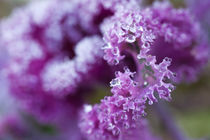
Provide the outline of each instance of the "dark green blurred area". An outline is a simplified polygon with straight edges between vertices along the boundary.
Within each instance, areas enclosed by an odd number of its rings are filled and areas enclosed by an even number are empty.
[[[21,5],[22,5],[28,1],[30,0],[0,0],[0,18],[5,17],[6,17],[11,13],[12,9]]]
[[[207,67],[201,76],[198,80],[198,81],[192,84],[186,85],[187,84],[178,86],[174,93],[173,97],[173,101],[170,104],[174,110],[174,113],[180,126],[182,127],[189,136],[196,138],[206,137],[210,138],[210,72],[209,74],[210,68],[208,67]]]
[[[187,135],[192,137],[195,138],[210,137],[210,75],[209,70],[210,72],[210,65],[209,67],[205,69],[203,73],[197,82],[188,85],[186,84],[179,85],[173,94],[173,101],[168,105],[170,106],[175,117],[180,127],[185,131]],[[11,13],[12,9],[18,6],[22,5],[28,1],[26,0],[0,0],[0,18],[5,17],[6,17]],[[99,87],[96,92],[101,94],[94,94],[98,96],[94,96],[88,97],[91,99],[87,99],[92,103],[99,102],[102,97],[108,93],[109,93],[109,89],[105,89],[104,87]],[[184,2],[181,0],[171,0],[175,7],[184,7]],[[41,129],[50,133],[53,132],[52,128],[51,128],[47,126],[37,126]],[[154,0],[147,0],[146,3],[147,4],[151,3]],[[168,135],[162,134],[164,135],[166,140],[169,140],[167,136]],[[157,129],[161,129],[161,126],[158,126]]]

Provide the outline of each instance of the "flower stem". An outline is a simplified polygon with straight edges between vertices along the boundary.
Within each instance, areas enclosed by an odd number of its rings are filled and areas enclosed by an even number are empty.
[[[155,112],[156,111],[159,118],[165,127],[169,134],[172,138],[174,140],[189,140],[189,139],[177,125],[172,115],[167,106],[162,102],[160,102],[154,105]]]

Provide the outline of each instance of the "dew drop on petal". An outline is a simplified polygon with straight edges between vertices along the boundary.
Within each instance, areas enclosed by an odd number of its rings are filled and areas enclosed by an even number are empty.
[[[139,29],[142,33],[144,30],[142,26],[140,26]]]
[[[148,103],[150,104],[148,105],[150,105],[154,104],[153,103],[152,99],[151,101],[150,99]]]
[[[135,42],[136,41],[136,37],[134,35],[130,34],[128,35],[127,36],[125,40],[126,42],[131,43]]]
[[[148,82],[146,81],[144,81],[143,85],[146,87],[148,84]]]
[[[112,87],[121,85],[120,84],[120,81],[117,77],[116,79],[113,79],[110,83],[111,88]]]
[[[172,62],[172,59],[167,57],[165,57],[164,60],[170,62]]]
[[[102,46],[102,48],[103,50],[110,49],[113,47],[109,44],[106,44]]]
[[[118,65],[119,64],[119,60],[115,59],[114,59],[113,63],[115,64],[113,65]]]
[[[130,32],[135,33],[136,31],[136,27],[134,25],[130,27],[129,30]]]
[[[115,47],[111,50],[113,55],[118,56],[119,56],[120,52],[118,47]]]
[[[87,113],[91,111],[92,110],[92,106],[90,105],[85,105],[84,108],[85,112]]]
[[[126,122],[124,123],[123,124],[123,125],[125,129],[129,129],[130,127],[130,125]]]
[[[128,29],[129,31],[129,26],[126,24],[122,24],[121,27],[122,29],[127,31]]]
[[[116,136],[120,134],[120,132],[119,128],[115,127],[112,129],[112,132],[115,137]]]

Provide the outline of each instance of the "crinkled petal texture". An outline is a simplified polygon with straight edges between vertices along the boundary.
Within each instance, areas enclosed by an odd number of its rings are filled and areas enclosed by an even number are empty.
[[[81,114],[80,118],[81,118],[79,125],[84,135],[90,140],[140,140],[138,139],[147,140],[155,140],[159,139],[152,135],[152,134],[148,127],[146,120],[145,120],[141,118],[143,117],[138,115],[138,111],[135,110],[135,105],[128,99],[116,96],[113,96],[103,99],[100,105],[93,105],[95,106],[88,105],[84,106],[84,110]]]
[[[106,74],[108,66],[104,63],[103,58],[111,64],[125,63],[129,56],[135,64],[131,72],[130,68],[125,68],[124,72],[116,71],[116,78],[110,82],[112,95],[101,100],[101,103],[93,106],[86,105],[80,113],[79,126],[85,136],[91,140],[135,140],[139,139],[148,140],[153,140],[158,139],[151,134],[144,117],[146,115],[145,110],[147,102],[151,105],[159,99],[171,100],[171,93],[175,88],[172,82],[191,81],[196,79],[197,75],[207,60],[208,54],[206,43],[201,40],[201,34],[199,25],[185,9],[174,9],[168,2],[156,3],[152,6],[142,10],[139,5],[141,0],[61,0],[46,0],[33,3],[21,9],[17,9],[11,17],[2,21],[0,29],[0,46],[5,46],[9,55],[9,59],[4,70],[9,80],[11,92],[22,104],[27,111],[33,114],[39,119],[43,121],[58,124],[62,127],[70,130],[73,139],[80,139],[81,136],[77,126],[78,120],[78,112],[84,104],[84,98],[88,93],[92,91],[95,82],[102,82],[107,79]],[[106,46],[101,38],[101,34],[103,34]],[[100,49],[103,45],[104,52]],[[177,77],[173,74],[176,73]]]
[[[185,0],[187,4],[187,5],[190,10],[195,16],[203,26],[205,31],[207,31],[207,32],[209,36],[210,26],[210,19],[209,21],[210,15],[210,8],[209,10],[210,5],[210,1],[208,0],[196,1],[198,0]]]
[[[203,66],[207,62],[209,50],[207,44],[202,38],[202,33],[200,29],[199,24],[192,18],[193,16],[185,9],[175,9],[167,2],[156,2],[153,6],[139,11],[124,10],[118,13],[116,13],[114,17],[110,19],[107,19],[101,27],[102,31],[104,34],[104,38],[107,44],[104,48],[105,55],[104,57],[109,63],[113,64],[117,64],[125,57],[124,53],[130,49],[140,51],[139,58],[141,60],[141,55],[146,53],[148,55],[156,56],[156,63],[158,64],[162,62],[165,57],[171,58],[172,62],[169,69],[177,74],[176,82],[180,82],[183,81],[187,82],[194,81]]]
[[[150,53],[153,48],[152,44],[156,41],[157,37],[158,37],[156,27],[152,28],[150,27],[149,22],[154,22],[152,16],[148,16],[148,14],[153,13],[152,9],[148,9],[139,11],[125,10],[118,13],[113,17],[111,19],[107,19],[102,26],[102,31],[104,32],[105,40],[108,45],[104,47],[105,53],[105,58],[108,62],[112,64],[116,64],[120,63],[122,59],[126,59],[126,55],[124,55],[126,52],[132,54],[133,58],[136,63],[136,69],[137,73],[133,78],[136,82],[134,86],[139,89],[133,91],[133,89],[129,89],[125,92],[129,91],[131,96],[144,96],[148,99],[150,104],[157,101],[155,94],[156,94],[161,98],[168,100],[172,99],[171,98],[170,94],[174,87],[170,81],[174,81],[174,73],[168,69],[171,64],[171,60],[166,56],[161,62],[157,62],[157,56]],[[118,94],[123,94],[122,89],[126,87],[123,83],[129,83],[125,80],[120,76],[130,72],[126,69],[124,74],[117,74],[115,81],[119,81],[122,85],[114,85],[111,93]]]
[[[111,93],[112,91],[113,95],[109,97],[105,97],[100,104],[93,106],[86,105],[80,116],[81,120],[79,125],[83,133],[88,137],[90,137],[90,139],[97,140],[101,138],[106,139],[125,139],[127,135],[128,137],[132,135],[134,140],[140,137],[146,140],[147,138],[145,133],[149,132],[142,129],[143,118],[146,114],[145,111],[147,100],[149,100],[149,104],[153,104],[153,102],[157,102],[157,98],[153,94],[158,93],[160,98],[167,99],[165,100],[170,100],[170,92],[168,86],[169,84],[173,89],[173,85],[168,83],[158,82],[151,83],[150,82],[151,86],[147,85],[141,85],[141,82],[134,81],[135,73],[131,72],[128,68],[125,68],[125,73],[119,72],[116,73],[116,78],[110,82],[112,88]],[[154,71],[158,74],[162,72],[167,72],[167,64],[165,61],[157,66],[160,71]],[[135,136],[137,131],[138,131],[139,136]],[[148,135],[148,139],[153,139],[149,137],[149,133]],[[150,137],[152,137],[151,133]],[[142,137],[145,136],[145,138]]]
[[[39,119],[48,122],[65,122],[77,114],[77,110],[83,103],[83,95],[91,91],[94,82],[98,81],[100,79],[103,83],[102,73],[105,74],[106,67],[108,67],[103,60],[103,51],[100,49],[103,44],[103,40],[101,39],[98,26],[102,22],[104,18],[112,14],[111,10],[103,8],[101,3],[94,0],[75,1],[63,0],[47,0],[43,1],[36,1],[20,9],[16,9],[11,16],[7,19],[2,20],[0,30],[1,41],[0,46],[4,46],[8,52],[9,58],[4,71],[8,77],[11,91],[28,111],[33,114]],[[88,1],[91,6],[91,8],[86,6]]]
[[[122,8],[131,9],[136,9],[136,10],[141,8],[142,0],[100,0],[102,4],[106,9],[110,9],[114,11],[122,10]]]
[[[43,72],[42,79],[43,77],[43,86],[45,90],[58,95],[59,97],[59,94],[69,94],[69,90],[70,92],[71,90],[73,95],[76,91],[77,87],[81,85],[82,81],[84,84],[85,80],[86,80],[90,79],[92,75],[94,78],[94,74],[91,71],[93,67],[95,68],[101,64],[102,62],[101,57],[103,54],[101,51],[100,46],[103,46],[103,43],[100,37],[96,36],[92,37],[86,38],[80,41],[75,47],[75,56],[73,60],[68,59],[63,61],[64,60],[53,60],[47,64]],[[89,74],[87,76],[87,73],[91,73]]]
[[[114,16],[105,20],[101,27],[104,39],[107,44],[103,47],[105,54],[104,58],[108,63],[117,65],[127,59],[128,55],[131,55],[135,63],[135,72],[131,72],[129,68],[125,68],[124,72],[116,72],[116,78],[110,82],[112,89],[111,91],[113,95],[109,97],[105,97],[100,104],[93,106],[85,106],[81,114],[81,121],[79,126],[84,134],[92,140],[103,139],[126,139],[126,136],[135,131],[133,130],[138,130],[140,135],[144,133],[144,129],[138,129],[143,123],[143,118],[147,101],[150,105],[158,101],[159,98],[169,101],[171,100],[171,93],[175,87],[172,83],[184,81],[190,82],[195,79],[202,66],[206,63],[208,55],[208,49],[204,42],[200,41],[201,33],[199,25],[192,17],[186,9],[175,9],[167,2],[157,2],[151,7],[141,10],[134,10],[126,8],[118,9]],[[175,72],[177,76],[175,78]]]
[[[177,74],[177,83],[182,81],[187,82],[191,82],[196,80],[200,72],[203,67],[207,62],[209,53],[209,47],[205,39],[205,37],[201,29],[199,24],[193,17],[188,10],[184,9],[177,9],[179,10],[174,9],[167,3],[161,5],[161,3],[156,3],[153,7],[153,12],[152,16],[156,19],[163,24],[159,25],[160,32],[158,32],[158,37],[153,45],[153,48],[150,53],[157,56],[157,61],[160,62],[164,57],[168,57],[172,59],[172,64],[169,69],[170,69]]]

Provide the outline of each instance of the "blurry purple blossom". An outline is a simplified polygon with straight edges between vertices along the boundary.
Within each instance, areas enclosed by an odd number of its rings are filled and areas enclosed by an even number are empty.
[[[131,99],[122,97],[123,96],[117,96],[113,95],[115,96],[108,97],[102,100],[100,105],[93,105],[95,106],[88,105],[84,106],[84,112],[81,112],[81,121],[79,124],[81,128],[81,130],[85,135],[88,140],[140,140],[138,139],[147,140],[158,140],[158,138],[154,137],[151,132],[148,128],[148,125],[146,121],[139,115],[137,110],[135,110],[135,105],[139,105],[140,108],[142,106],[138,103],[134,105],[135,101],[130,103]]]
[[[53,123],[62,131],[64,139],[78,140],[83,139],[81,131],[88,140],[135,140],[139,139],[148,140],[155,140],[159,139],[152,135],[145,118],[147,102],[150,106],[159,99],[171,101],[171,93],[175,88],[174,83],[187,82],[191,82],[196,79],[200,71],[207,62],[209,50],[206,42],[202,39],[202,34],[199,23],[193,17],[187,9],[176,9],[171,6],[169,2],[156,2],[151,6],[146,8],[141,6],[141,0],[47,0],[34,2],[20,9],[16,9],[8,19],[4,19],[0,24],[0,47],[4,47],[8,53],[9,57],[3,68],[2,73],[7,75],[10,91],[22,108],[33,115],[43,123]],[[99,104],[91,105],[86,105],[84,98],[90,95],[97,83],[102,84],[106,83],[117,68],[116,76],[110,83],[112,95],[104,97]],[[0,58],[0,70],[4,60]],[[103,59],[104,58],[110,65],[109,67]],[[124,67],[124,72],[120,72],[122,67]]]
[[[127,135],[131,131],[137,130],[143,119],[143,116],[146,114],[144,110],[146,107],[147,100],[150,105],[158,101],[157,97],[170,101],[171,99],[171,93],[175,87],[173,83],[178,83],[183,81],[190,82],[196,79],[197,75],[202,67],[206,64],[208,57],[208,48],[206,42],[201,42],[199,38],[201,38],[201,31],[199,25],[192,17],[186,9],[175,9],[167,2],[156,2],[149,8],[134,10],[127,8],[118,9],[111,18],[107,18],[101,26],[101,28],[106,44],[103,48],[105,54],[104,58],[110,65],[118,65],[128,58],[128,55],[132,56],[134,62],[136,72],[131,72],[129,68],[125,68],[125,72],[116,72],[116,78],[110,82],[113,95],[102,99],[100,104],[93,106],[86,105],[81,115],[81,121],[79,125],[82,131],[90,140],[109,139],[125,139],[124,134]]]
[[[98,70],[99,69],[108,67],[102,59],[103,55],[102,49],[100,49],[103,44],[99,31],[97,27],[104,18],[112,13],[112,12],[103,8],[99,2],[92,0],[88,3],[91,8],[86,6],[88,1],[49,0],[43,1],[36,1],[20,9],[16,9],[8,19],[2,20],[0,29],[1,45],[5,47],[9,55],[9,60],[4,70],[9,80],[10,92],[21,102],[23,107],[29,112],[35,115],[39,119],[45,122],[51,122],[58,123],[62,126],[68,120],[77,115],[77,109],[83,104],[83,94],[86,94],[91,91],[91,84],[98,79],[102,79]]]
[[[102,31],[104,34],[104,38],[107,44],[104,48],[105,55],[104,57],[109,63],[113,64],[113,63],[117,64],[125,57],[125,53],[134,49],[137,53],[141,52],[138,59],[142,59],[140,55],[147,52],[147,55],[151,55],[156,56],[155,60],[158,65],[166,57],[173,59],[170,67],[169,65],[169,69],[177,74],[176,82],[186,81],[189,82],[195,80],[200,70],[207,61],[208,57],[208,47],[205,41],[201,40],[202,34],[198,21],[197,23],[186,9],[175,9],[167,2],[156,2],[150,7],[139,11],[133,10],[124,10],[120,12],[115,13],[115,16],[106,20],[101,27]]]
[[[209,10],[210,5],[210,1],[208,0],[204,0],[200,1],[196,0],[185,0],[187,4],[187,5],[190,10],[201,24],[203,26],[206,33],[209,33],[210,29],[210,8]]]

